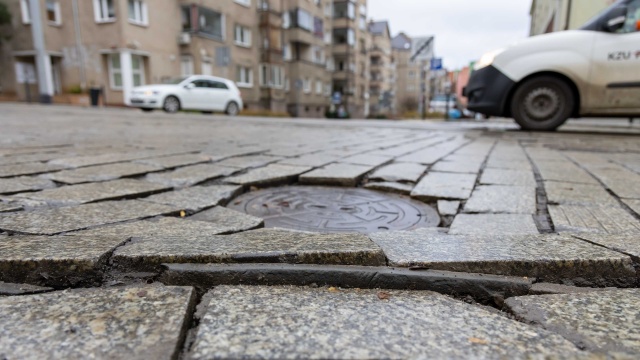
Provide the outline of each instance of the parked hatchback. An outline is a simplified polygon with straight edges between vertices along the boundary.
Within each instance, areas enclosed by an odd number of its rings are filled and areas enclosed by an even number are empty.
[[[234,82],[226,79],[212,76],[197,75],[175,79],[166,84],[140,86],[133,89],[130,99],[130,106],[140,108],[144,111],[151,111],[155,109],[161,109],[168,113],[175,113],[181,110],[196,110],[206,112],[224,112],[232,116],[236,116],[243,107],[243,103],[240,92]]]

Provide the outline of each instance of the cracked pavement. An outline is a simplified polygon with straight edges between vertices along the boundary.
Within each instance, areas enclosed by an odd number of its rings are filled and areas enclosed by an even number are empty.
[[[488,358],[553,356],[580,358],[636,358],[640,352],[638,296],[640,253],[640,125],[600,120],[572,121],[556,133],[526,133],[504,120],[478,123],[301,120],[221,117],[212,115],[144,113],[122,109],[91,109],[0,104],[0,320],[0,358],[286,358]],[[303,192],[316,186],[360,189],[343,195],[311,197]],[[408,220],[396,201],[402,201],[430,220]],[[269,195],[269,189],[280,189],[285,195]],[[374,222],[378,232],[362,225]]]

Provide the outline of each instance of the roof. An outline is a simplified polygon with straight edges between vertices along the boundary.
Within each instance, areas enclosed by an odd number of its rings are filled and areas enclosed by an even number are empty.
[[[393,49],[402,50],[410,50],[412,45],[412,39],[407,35],[403,33],[401,33],[396,36],[392,38],[391,43]]]
[[[385,35],[385,33],[390,36],[389,24],[388,21],[381,21],[373,22],[373,21],[369,23],[369,31],[374,35]]]

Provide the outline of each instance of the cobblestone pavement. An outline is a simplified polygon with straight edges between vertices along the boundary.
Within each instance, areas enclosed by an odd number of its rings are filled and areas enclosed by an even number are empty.
[[[640,125],[592,120],[572,122],[556,133],[521,133],[508,121],[469,123],[304,120],[233,118],[194,114],[169,115],[117,109],[88,109],[0,104],[0,359],[31,358],[496,358],[638,358],[640,351],[639,268],[640,264]]]

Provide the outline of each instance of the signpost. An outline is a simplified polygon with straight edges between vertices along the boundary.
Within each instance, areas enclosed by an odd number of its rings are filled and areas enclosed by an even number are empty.
[[[429,37],[417,37],[412,40],[411,51],[412,55],[410,59],[411,62],[416,61],[420,62],[421,85],[420,108],[423,120],[426,119],[426,106],[427,99],[426,90],[427,66],[427,62],[433,59],[434,36]]]

